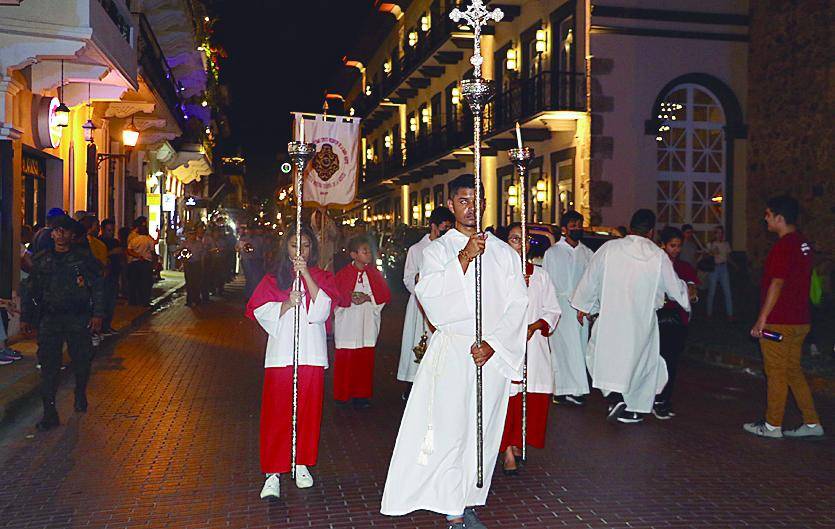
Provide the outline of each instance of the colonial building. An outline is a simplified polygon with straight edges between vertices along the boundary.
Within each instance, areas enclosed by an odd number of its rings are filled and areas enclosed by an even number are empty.
[[[19,277],[19,246],[21,226],[43,224],[47,210],[57,207],[70,212],[87,211],[115,219],[118,226],[128,225],[137,215],[149,216],[152,230],[166,223],[178,223],[190,214],[185,204],[188,195],[205,196],[208,190],[206,178],[212,171],[211,148],[215,129],[207,86],[211,86],[210,50],[205,32],[209,19],[197,3],[174,0],[29,0],[22,2],[5,2],[0,8],[0,297],[9,297]]]
[[[486,111],[483,171],[487,202],[485,225],[500,225],[519,218],[520,200],[527,200],[531,221],[558,222],[560,212],[570,208],[582,211],[594,226],[606,227],[626,224],[635,208],[648,207],[657,211],[661,224],[693,224],[702,236],[715,225],[726,224],[736,250],[744,250],[746,223],[746,109],[748,41],[748,6],[745,0],[683,0],[673,3],[660,0],[522,0],[489,3],[504,10],[504,21],[488,26],[482,44],[485,77],[496,81],[497,94]],[[446,202],[446,183],[459,174],[472,171],[472,117],[460,93],[460,81],[471,75],[472,30],[449,21],[448,12],[466,2],[446,0],[376,2],[379,11],[364,41],[345,58],[345,70],[334,83],[349,112],[363,117],[363,217],[379,223],[425,224],[432,209]],[[525,142],[537,153],[527,194],[516,188],[506,150],[516,144],[512,128],[519,121]]]

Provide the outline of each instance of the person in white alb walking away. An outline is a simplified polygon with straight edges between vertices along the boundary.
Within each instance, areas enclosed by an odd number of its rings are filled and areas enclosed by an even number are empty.
[[[423,261],[423,250],[434,240],[443,235],[454,225],[455,217],[447,207],[439,206],[433,210],[430,216],[430,232],[409,248],[405,262],[403,282],[410,294],[406,309],[402,338],[400,358],[397,375],[397,379],[409,385],[403,394],[403,400],[407,399],[413,381],[420,364],[414,352],[415,347],[419,345],[424,336],[426,344],[435,330],[427,320],[415,295],[415,288],[419,278],[419,271]]]
[[[668,380],[666,364],[660,353],[659,331],[656,310],[665,305],[665,297],[678,303],[685,312],[690,312],[690,300],[686,283],[677,277],[670,259],[653,241],[656,218],[652,210],[640,209],[632,216],[628,235],[624,238],[608,241],[594,254],[571,299],[571,304],[577,311],[578,320],[587,319],[592,315],[599,315],[593,327],[588,352],[588,364],[594,387],[600,389],[610,400],[608,420],[626,423],[636,423],[643,421],[643,414],[651,413],[656,395],[662,391]]]
[[[553,283],[562,313],[572,315],[561,319],[556,330],[549,337],[555,381],[554,399],[558,402],[562,401],[577,405],[583,405],[589,390],[586,361],[589,336],[589,323],[585,320],[579,321],[573,316],[575,312],[570,303],[570,298],[584,273],[593,255],[592,251],[582,243],[584,218],[580,213],[570,210],[562,215],[560,221],[563,237],[545,252],[542,266]]]

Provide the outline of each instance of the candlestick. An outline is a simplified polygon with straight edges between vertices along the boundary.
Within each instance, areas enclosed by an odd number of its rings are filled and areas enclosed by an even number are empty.
[[[516,134],[517,140],[517,145],[519,150],[523,150],[523,143],[522,139],[521,128],[519,122],[517,121],[515,125]]]

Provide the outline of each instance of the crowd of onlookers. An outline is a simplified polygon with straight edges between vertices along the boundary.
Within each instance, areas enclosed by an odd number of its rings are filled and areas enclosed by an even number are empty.
[[[53,208],[47,213],[45,225],[32,227],[24,225],[21,230],[20,261],[21,284],[14,299],[0,300],[0,311],[4,316],[0,331],[0,365],[6,365],[22,358],[21,354],[7,345],[8,316],[19,314],[23,284],[32,268],[35,255],[54,248],[52,230],[59,225],[71,227],[73,245],[89,251],[98,265],[105,293],[106,314],[100,333],[94,336],[94,343],[100,342],[101,337],[115,334],[112,323],[118,300],[123,299],[131,306],[150,306],[153,283],[159,279],[164,259],[155,251],[159,240],[159,232],[150,235],[147,217],[141,216],[135,219],[130,227],[117,228],[113,219],[99,220],[95,214],[79,211],[70,217],[66,212],[58,208]],[[214,241],[214,231],[206,235],[207,241]],[[230,259],[234,268],[234,254]]]

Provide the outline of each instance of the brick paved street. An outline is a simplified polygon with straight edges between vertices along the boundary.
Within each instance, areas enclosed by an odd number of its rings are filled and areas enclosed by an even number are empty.
[[[439,518],[425,513],[397,519],[378,515],[384,477],[402,409],[399,385],[394,381],[402,305],[386,309],[373,409],[364,411],[336,408],[326,394],[319,465],[313,469],[316,486],[303,492],[284,479],[280,501],[259,501],[258,428],[264,338],[252,323],[242,319],[240,299],[187,309],[181,298],[97,360],[90,390],[91,410],[85,415],[72,414],[69,388],[61,392],[62,427],[52,432],[32,435],[39,410],[34,409],[0,431],[0,528],[228,528],[440,528]],[[763,402],[763,381],[740,373],[688,363],[681,371],[677,399],[678,418],[665,422],[650,419],[638,426],[613,426],[603,421],[604,403],[596,396],[585,409],[555,407],[550,417],[548,450],[531,452],[529,464],[517,478],[497,474],[488,507],[480,512],[489,528],[835,528],[835,447],[831,440],[815,443],[758,440],[742,433],[741,422],[758,418]],[[835,429],[833,401],[817,400],[826,427]],[[791,426],[799,420],[793,411],[786,419]]]

